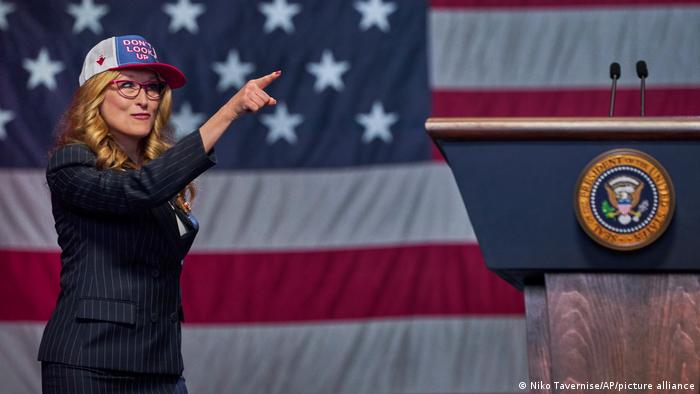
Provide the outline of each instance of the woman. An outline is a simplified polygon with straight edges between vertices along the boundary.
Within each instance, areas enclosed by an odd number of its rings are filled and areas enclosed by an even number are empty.
[[[55,309],[44,333],[39,351],[41,364],[43,393],[187,393],[182,372],[180,322],[183,318],[179,282],[183,259],[192,243],[199,226],[191,215],[188,200],[194,197],[193,179],[216,163],[213,147],[233,120],[277,102],[262,90],[281,75],[279,71],[249,82],[198,129],[171,146],[166,141],[168,120],[171,112],[171,90],[185,85],[185,77],[176,67],[159,62],[154,48],[141,36],[121,36],[103,40],[87,54],[79,80],[80,86],[67,112],[56,149],[49,161],[47,175],[59,244],[62,250],[61,289]]]

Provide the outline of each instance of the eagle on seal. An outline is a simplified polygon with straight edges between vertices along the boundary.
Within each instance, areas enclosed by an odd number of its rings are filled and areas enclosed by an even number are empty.
[[[629,223],[633,220],[638,222],[641,212],[635,210],[641,199],[641,193],[645,185],[636,178],[631,176],[624,175],[616,177],[605,183],[605,187],[610,203],[615,209],[614,215],[621,224],[625,225]]]

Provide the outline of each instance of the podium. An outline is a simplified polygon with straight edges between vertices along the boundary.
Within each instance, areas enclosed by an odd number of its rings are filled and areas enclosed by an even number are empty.
[[[524,292],[530,381],[527,389],[542,393],[598,391],[621,392],[697,392],[700,381],[700,118],[430,118],[425,127],[449,164],[465,204],[487,267]]]

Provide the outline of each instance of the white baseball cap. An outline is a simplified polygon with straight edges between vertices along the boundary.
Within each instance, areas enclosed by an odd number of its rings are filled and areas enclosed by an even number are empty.
[[[79,79],[80,87],[93,76],[108,70],[117,70],[129,68],[146,68],[157,72],[164,81],[173,89],[184,86],[186,79],[183,73],[177,68],[171,65],[159,62],[154,48],[146,39],[137,35],[128,35],[108,38],[95,45],[86,56]]]

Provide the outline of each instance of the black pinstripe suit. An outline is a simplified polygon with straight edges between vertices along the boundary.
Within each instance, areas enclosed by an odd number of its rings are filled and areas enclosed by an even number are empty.
[[[75,144],[62,147],[50,158],[47,174],[61,254],[60,294],[53,314],[45,329],[39,351],[39,360],[87,367],[144,373],[181,374],[183,369],[180,322],[183,318],[179,281],[183,258],[190,248],[197,230],[196,222],[189,222],[182,211],[175,212],[169,201],[193,179],[215,164],[215,155],[205,153],[199,131],[185,137],[170,149],[138,170],[98,170],[95,166],[95,155],[85,145]],[[182,237],[175,218],[176,213],[181,217],[188,230]]]

